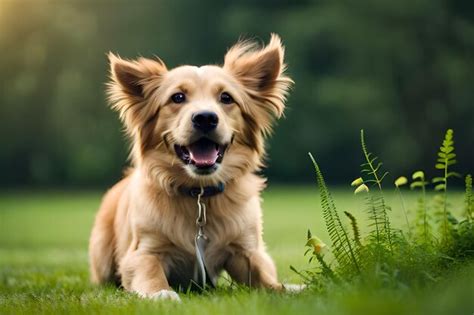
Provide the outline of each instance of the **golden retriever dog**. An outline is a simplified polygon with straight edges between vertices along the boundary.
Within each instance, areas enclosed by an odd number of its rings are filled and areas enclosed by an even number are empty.
[[[278,281],[275,265],[266,251],[262,235],[262,215],[260,194],[265,186],[265,179],[255,174],[262,168],[265,155],[264,139],[271,133],[273,122],[283,114],[286,96],[293,82],[285,73],[284,48],[279,37],[272,34],[270,42],[262,47],[252,41],[241,41],[228,50],[223,65],[183,66],[168,70],[163,60],[142,58],[126,60],[109,53],[111,80],[107,87],[111,107],[118,112],[132,143],[131,155],[132,165],[126,176],[106,193],[95,221],[90,240],[90,267],[92,283],[100,284],[110,282],[120,283],[124,289],[147,298],[180,300],[174,289],[187,289],[192,284],[211,284],[222,271],[226,271],[234,281],[254,287],[284,290],[284,286]]]

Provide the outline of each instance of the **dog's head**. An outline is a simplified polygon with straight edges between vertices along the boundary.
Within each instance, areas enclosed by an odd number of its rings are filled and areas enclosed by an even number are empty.
[[[165,186],[194,185],[211,185],[237,178],[248,172],[255,172],[261,167],[264,154],[264,137],[270,133],[274,120],[283,114],[285,97],[293,81],[285,75],[284,49],[278,36],[272,35],[270,43],[263,48],[249,41],[239,42],[227,52],[223,66],[208,65],[199,67],[193,66],[182,66],[169,70],[161,60],[141,58],[133,61],[124,60],[110,53],[111,77],[108,92],[112,107],[118,111],[133,142],[132,158],[135,165],[142,168],[148,178]]]

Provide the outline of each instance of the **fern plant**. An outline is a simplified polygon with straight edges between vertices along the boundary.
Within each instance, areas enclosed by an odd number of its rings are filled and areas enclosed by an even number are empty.
[[[372,222],[371,225],[374,229],[371,234],[374,235],[378,245],[384,245],[385,241],[386,241],[391,252],[393,249],[393,241],[388,212],[390,208],[386,203],[382,188],[382,181],[388,174],[388,172],[382,172],[381,168],[383,163],[378,161],[378,157],[369,152],[366,145],[363,130],[361,130],[360,139],[365,162],[360,166],[362,167],[361,171],[362,175],[368,177],[364,182],[371,183],[376,186],[378,190],[378,194],[371,194],[369,191],[367,198],[369,218]]]
[[[350,273],[359,273],[360,271],[359,263],[357,258],[358,254],[353,240],[351,240],[346,229],[342,223],[333,199],[325,183],[325,181],[321,171],[313,156],[309,153],[311,159],[315,169],[320,197],[323,210],[323,215],[328,233],[332,243],[332,251],[341,268],[342,268]]]
[[[474,257],[474,225],[472,209],[472,175],[467,175],[465,179],[465,208],[463,213],[464,217],[454,226],[452,233],[453,238],[451,246],[448,247],[447,254],[451,256],[459,259],[463,259],[470,258]]]
[[[421,196],[418,200],[416,232],[419,237],[406,239],[390,227],[389,208],[383,195],[382,182],[388,173],[381,171],[382,163],[378,162],[376,157],[369,152],[366,146],[363,131],[361,131],[361,141],[365,162],[362,166],[362,173],[366,178],[359,178],[353,181],[351,185],[356,187],[354,193],[366,193],[371,230],[367,239],[362,236],[355,216],[348,212],[343,212],[349,221],[353,233],[343,224],[338,211],[325,182],[319,166],[310,154],[315,169],[320,196],[323,215],[332,244],[331,251],[338,264],[331,266],[321,251],[324,246],[323,242],[308,231],[306,245],[308,249],[305,254],[311,254],[310,262],[317,261],[319,267],[301,272],[290,266],[298,274],[312,287],[324,290],[329,283],[346,283],[352,279],[361,282],[370,281],[377,285],[403,287],[411,284],[415,285],[432,283],[444,275],[445,271],[461,260],[474,258],[474,227],[472,189],[472,176],[466,176],[466,185],[464,218],[458,221],[448,211],[447,195],[448,179],[458,174],[450,170],[450,166],[456,163],[452,130],[448,131],[438,154],[436,168],[444,171],[443,177],[437,177],[433,181],[436,185],[436,190],[445,193],[438,196],[443,221],[441,223],[441,234],[452,239],[448,242],[436,242],[432,232],[430,212],[426,200],[426,188],[428,184],[423,171],[416,171],[412,176],[411,189],[421,189]],[[404,177],[400,177],[394,182],[400,195],[399,186],[405,185],[408,180]],[[376,187],[376,189],[369,188],[366,183]],[[402,208],[405,202],[401,197]]]
[[[448,197],[447,193],[448,183],[448,179],[455,176],[460,177],[458,173],[450,171],[450,167],[457,163],[454,145],[454,140],[453,138],[454,134],[452,129],[448,129],[446,133],[438,154],[437,163],[435,164],[435,168],[443,172],[442,176],[433,178],[432,182],[435,184],[435,191],[442,192],[442,199],[439,199],[439,203],[442,209],[439,213],[441,224],[441,237],[443,243],[449,243],[451,236],[451,229],[449,220],[452,216],[448,209]]]

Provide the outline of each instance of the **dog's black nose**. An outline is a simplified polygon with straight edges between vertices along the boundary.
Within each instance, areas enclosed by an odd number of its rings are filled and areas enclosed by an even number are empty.
[[[218,123],[218,117],[216,113],[208,111],[201,111],[203,112],[194,113],[192,116],[192,121],[194,128],[195,128],[205,133],[207,133],[213,130],[217,127]]]

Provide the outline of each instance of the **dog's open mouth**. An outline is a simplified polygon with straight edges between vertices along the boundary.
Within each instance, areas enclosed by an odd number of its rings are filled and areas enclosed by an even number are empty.
[[[227,145],[221,145],[207,138],[202,138],[197,141],[191,144],[186,146],[176,145],[176,143],[174,147],[177,155],[185,164],[195,166],[198,170],[209,171],[214,170],[218,164],[222,162]]]

